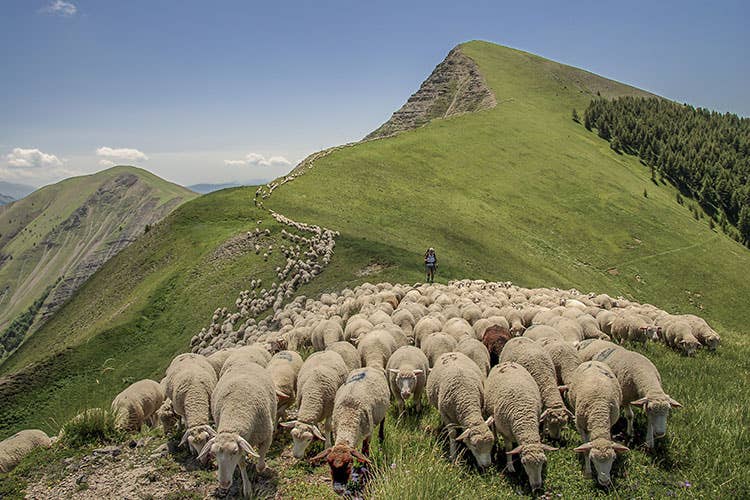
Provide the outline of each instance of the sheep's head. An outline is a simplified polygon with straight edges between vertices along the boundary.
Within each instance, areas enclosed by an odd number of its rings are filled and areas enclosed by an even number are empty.
[[[574,418],[574,416],[567,408],[561,407],[563,408],[549,408],[542,413],[540,417],[540,423],[544,424],[547,434],[553,439],[560,439],[562,430],[567,424],[569,420]]]
[[[647,327],[647,337],[651,340],[657,342],[659,341],[662,335],[662,326],[651,325]]]
[[[679,347],[683,354],[687,356],[691,356],[695,354],[695,353],[701,346],[700,342],[693,338],[689,338],[682,340],[678,342]]]
[[[325,438],[319,429],[315,424],[311,424],[295,420],[279,424],[285,428],[290,428],[293,441],[293,456],[298,459],[303,458],[307,448],[314,438],[325,442]]]
[[[234,471],[244,458],[244,454],[248,454],[259,459],[259,455],[255,450],[243,437],[235,433],[220,433],[209,440],[203,448],[198,456],[199,460],[204,460],[210,454],[216,457],[217,464],[218,468],[217,472],[220,488],[226,489],[231,486]]]
[[[161,407],[157,410],[156,415],[159,422],[163,427],[165,434],[171,434],[175,427],[179,421],[179,416],[174,411],[170,400],[166,400]]]
[[[326,460],[330,468],[333,487],[334,491],[339,494],[343,494],[351,476],[352,468],[354,459],[366,464],[371,464],[370,460],[354,448],[346,444],[338,444],[325,450],[311,459],[311,463],[316,464]]]
[[[720,341],[720,337],[716,334],[711,334],[707,336],[706,335],[705,340],[706,346],[711,350],[715,350],[719,345]]]
[[[575,452],[582,453],[586,453],[593,464],[597,474],[596,479],[601,486],[608,487],[611,485],[611,469],[617,453],[621,453],[629,451],[627,447],[623,445],[604,438],[597,438],[574,449]]]
[[[201,425],[188,428],[185,432],[180,443],[180,447],[187,443],[190,449],[193,454],[199,454],[203,449],[209,439],[215,436],[216,432],[208,425]]]
[[[542,474],[543,468],[547,461],[545,451],[555,451],[558,449],[542,443],[529,443],[518,446],[509,452],[506,452],[510,461],[514,455],[520,454],[521,462],[528,477],[532,489],[535,490],[542,488]]]
[[[631,405],[640,407],[646,412],[648,420],[648,425],[652,428],[655,438],[661,438],[666,434],[667,426],[667,420],[669,413],[672,408],[681,408],[682,405],[667,395],[665,394],[655,397],[645,397],[631,402]]]
[[[391,373],[395,374],[395,384],[400,392],[402,399],[407,400],[412,396],[417,384],[419,376],[424,374],[424,371],[420,369],[414,370],[408,370],[388,369]]]
[[[494,442],[494,436],[489,427],[494,421],[494,417],[490,416],[486,421],[467,429],[458,436],[455,439],[464,443],[471,452],[475,458],[479,467],[483,469],[487,467],[491,464],[491,453]]]

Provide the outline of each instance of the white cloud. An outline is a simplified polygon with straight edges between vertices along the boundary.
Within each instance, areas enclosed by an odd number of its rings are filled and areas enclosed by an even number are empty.
[[[107,168],[115,166],[115,162],[112,161],[107,159],[102,159],[99,161],[99,165],[103,167]]]
[[[53,0],[46,6],[39,10],[42,13],[58,15],[65,17],[70,17],[76,14],[78,9],[74,3],[68,1],[60,0]]]
[[[14,148],[11,153],[6,156],[9,167],[24,168],[26,167],[31,168],[51,166],[62,166],[62,161],[52,154],[45,153],[36,148],[32,149]]]
[[[292,164],[289,160],[282,156],[272,156],[267,158],[263,155],[256,153],[248,153],[243,160],[224,160],[225,165],[232,166],[261,166],[265,167],[274,166],[289,166]]]
[[[96,150],[96,155],[112,160],[121,160],[133,162],[140,161],[145,161],[149,159],[144,153],[136,149],[128,148],[112,148],[103,146]]]

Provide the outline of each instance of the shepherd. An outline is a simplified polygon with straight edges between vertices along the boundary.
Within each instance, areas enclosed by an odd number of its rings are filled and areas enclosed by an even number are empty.
[[[429,284],[434,282],[434,275],[437,268],[437,259],[436,254],[434,248],[430,247],[426,252],[424,257],[424,261],[426,269],[426,280]]]

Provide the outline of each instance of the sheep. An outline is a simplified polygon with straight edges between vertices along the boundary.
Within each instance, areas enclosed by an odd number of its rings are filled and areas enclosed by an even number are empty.
[[[493,421],[495,432],[502,434],[507,461],[506,469],[510,472],[515,472],[512,456],[521,454],[521,461],[534,491],[542,487],[542,470],[546,460],[545,451],[554,451],[558,449],[541,443],[539,432],[539,421],[542,408],[541,396],[536,381],[523,366],[512,362],[505,362],[493,368],[484,383],[484,409]],[[513,443],[519,443],[514,449]]]
[[[455,461],[457,456],[457,442],[461,441],[469,448],[480,468],[484,469],[491,464],[491,452],[495,437],[488,426],[492,424],[492,416],[485,421],[482,415],[483,397],[483,374],[477,365],[463,353],[449,352],[440,356],[428,376],[426,389],[430,403],[438,409],[441,417],[441,423],[448,429],[451,460]],[[457,437],[457,428],[464,429]]]
[[[53,442],[43,431],[36,429],[29,429],[20,431],[0,442],[0,472],[7,473],[16,467],[30,452],[39,447],[49,448]]]
[[[291,429],[293,441],[293,456],[298,459],[303,457],[310,442],[315,438],[325,442],[326,448],[331,446],[331,419],[336,391],[345,380],[349,371],[347,365],[339,354],[334,351],[321,351],[310,356],[305,361],[298,375],[296,404],[298,409],[296,420],[285,422],[280,426]],[[325,437],[320,430],[318,424],[325,421]]]
[[[335,351],[341,356],[350,371],[357,369],[361,367],[361,358],[357,348],[348,342],[344,341],[339,341],[331,344],[326,347],[326,351]]]
[[[619,418],[622,393],[617,377],[606,364],[596,361],[589,361],[576,368],[569,384],[568,398],[574,409],[576,427],[585,443],[574,450],[579,453],[584,453],[584,477],[591,478],[591,461],[597,472],[597,482],[607,488],[611,483],[610,471],[616,454],[629,451],[626,446],[612,441],[610,429]]]
[[[650,360],[641,354],[620,348],[608,348],[596,354],[593,359],[607,364],[612,370],[620,383],[624,413],[627,423],[627,434],[632,437],[634,413],[631,406],[641,407],[647,414],[647,428],[646,443],[649,448],[654,448],[654,438],[661,438],[666,434],[667,426],[667,418],[672,408],[681,408],[682,405],[665,393],[661,385],[661,378],[659,372]]]
[[[516,337],[507,342],[500,356],[500,363],[512,361],[524,366],[538,384],[544,408],[541,418],[546,431],[552,439],[559,439],[562,429],[573,415],[565,406],[558,388],[554,363],[549,355],[540,344],[526,337]]]
[[[173,433],[180,421],[180,416],[175,413],[172,402],[169,398],[166,398],[160,408],[155,412],[156,419],[161,425],[165,435],[169,435]]]
[[[666,344],[671,347],[680,350],[685,356],[692,356],[696,350],[700,348],[701,344],[698,340],[692,333],[691,325],[687,321],[680,319],[675,319],[665,324],[667,325],[663,327],[663,337]]]
[[[539,343],[550,356],[554,364],[558,383],[561,386],[567,386],[571,379],[572,375],[575,370],[581,363],[576,349],[573,345],[560,339],[552,337],[543,339]]]
[[[650,337],[653,341],[657,339],[656,334],[657,329],[647,317],[638,314],[630,313],[625,313],[617,316],[611,323],[611,337],[621,343],[625,341],[638,342],[645,343]]]
[[[216,434],[210,426],[210,399],[217,382],[216,371],[216,365],[212,365],[206,357],[195,354],[183,354],[174,358],[167,369],[165,377],[162,381],[166,397],[171,400],[174,413],[181,417],[186,428],[179,446],[187,444],[190,451],[194,454],[199,454],[207,441]]]
[[[413,346],[404,346],[395,351],[388,361],[387,367],[389,387],[398,407],[399,412],[404,412],[405,402],[413,396],[416,403],[416,411],[421,413],[422,405],[422,394],[425,388],[427,373],[429,369],[429,361],[421,349]]]
[[[320,351],[325,350],[326,346],[338,341],[344,340],[344,334],[343,330],[338,322],[331,319],[319,321],[313,330],[311,339],[313,347],[316,351]]]
[[[493,325],[485,330],[482,340],[490,355],[490,365],[493,366],[499,362],[499,357],[502,350],[505,345],[513,336],[509,329],[498,325]]]
[[[355,315],[350,317],[346,324],[344,332],[344,340],[349,340],[353,338],[357,338],[361,335],[367,332],[373,328],[373,324],[363,316],[359,315]]]
[[[460,317],[456,317],[448,320],[443,327],[442,331],[452,336],[458,341],[467,336],[475,337],[475,333],[474,330],[468,321]]]
[[[458,342],[455,350],[464,354],[475,362],[485,376],[490,372],[490,355],[485,345],[481,342],[472,337],[465,337]]]
[[[267,367],[269,373],[273,382],[278,395],[280,393],[288,397],[285,398],[279,398],[276,415],[281,418],[296,396],[297,376],[303,364],[303,359],[296,351],[280,351],[273,356]]]
[[[583,329],[577,320],[565,317],[561,317],[554,325],[555,329],[557,330],[565,341],[572,342],[577,342],[585,339]]]
[[[158,382],[148,379],[144,379],[132,384],[118,394],[111,403],[112,410],[115,415],[115,424],[118,429],[130,431],[139,430],[145,422],[154,423],[154,414],[164,402],[165,394],[164,390]]]
[[[439,319],[432,316],[425,316],[416,323],[414,329],[414,339],[416,347],[420,347],[424,338],[433,333],[441,331],[442,327],[442,323]]]
[[[588,314],[582,314],[576,318],[583,332],[584,339],[592,339],[599,338],[608,340],[609,336],[603,332],[602,332],[596,319],[592,316]]]
[[[387,330],[374,330],[362,337],[357,343],[357,349],[361,359],[362,366],[370,366],[385,369],[388,359],[397,348],[396,343],[392,335]]]
[[[611,327],[612,323],[617,316],[615,312],[608,310],[604,310],[597,314],[596,319],[600,330],[606,334],[611,335]]]
[[[422,341],[422,349],[429,361],[430,367],[432,367],[438,358],[443,354],[447,352],[451,352],[456,350],[457,342],[453,336],[442,332],[437,332],[429,335]]]
[[[718,346],[721,339],[718,333],[710,327],[705,320],[697,316],[689,314],[678,316],[689,323],[692,329],[692,333],[697,340],[711,350],[715,350]]]
[[[378,438],[381,444],[384,438],[384,421],[390,401],[389,387],[383,371],[377,368],[365,367],[352,372],[336,393],[333,415],[333,421],[336,439],[334,446],[326,449],[311,460],[312,464],[326,460],[330,468],[334,492],[340,494],[344,492],[351,475],[353,459],[369,464],[369,441],[375,426],[379,426]],[[362,441],[362,453],[356,449]]]
[[[217,432],[205,445],[198,456],[199,460],[204,460],[210,453],[216,457],[218,468],[217,474],[220,487],[225,489],[231,486],[234,470],[239,467],[242,479],[243,493],[247,499],[251,494],[250,484],[247,474],[245,461],[247,453],[257,459],[256,469],[259,473],[265,469],[265,456],[270,446],[276,423],[277,392],[267,369],[255,363],[235,363],[230,366],[224,365],[226,370],[218,382],[211,396],[211,406],[214,420],[217,426]]]
[[[619,348],[623,349],[625,348],[609,341],[598,339],[586,339],[576,345],[579,360],[582,362],[591,361],[594,357],[597,354],[603,350],[610,348]]]
[[[240,347],[232,349],[225,361],[220,372],[219,379],[223,376],[229,366],[233,366],[240,363],[253,363],[265,368],[272,358],[271,354],[262,346],[255,344],[253,345]]]
[[[563,340],[562,334],[555,328],[551,326],[545,325],[533,325],[523,332],[523,337],[529,338],[536,341],[539,341],[546,338],[555,338]]]

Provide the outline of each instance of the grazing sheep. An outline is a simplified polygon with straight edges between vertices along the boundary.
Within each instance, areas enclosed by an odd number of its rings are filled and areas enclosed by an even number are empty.
[[[512,334],[508,329],[498,325],[493,325],[486,329],[482,338],[482,342],[489,352],[490,358],[490,365],[494,366],[498,364],[500,355],[506,343],[512,338],[514,338]]]
[[[596,319],[592,316],[588,314],[582,314],[576,318],[583,332],[584,339],[603,339],[608,340],[609,336],[603,332],[602,332]]]
[[[573,373],[581,363],[576,349],[572,344],[556,338],[545,338],[540,341],[541,346],[550,356],[554,365],[558,383],[561,386],[567,386],[571,379]]]
[[[453,336],[442,332],[437,332],[429,335],[422,341],[422,349],[429,361],[430,367],[432,367],[438,358],[443,354],[447,352],[451,352],[456,350],[457,342]]]
[[[344,340],[344,332],[340,325],[337,321],[330,319],[319,322],[313,329],[311,338],[313,347],[315,351],[321,351],[331,344],[338,341]]]
[[[338,353],[343,359],[347,366],[349,371],[361,368],[361,358],[357,348],[348,342],[344,341],[338,341],[340,342],[335,342],[326,347],[326,351],[333,351]]]
[[[297,378],[299,372],[303,364],[303,359],[296,351],[280,351],[274,355],[268,364],[267,369],[275,386],[276,392],[284,395],[287,397],[279,397],[277,409],[277,417],[282,419],[286,410],[296,398]]]
[[[682,408],[681,404],[669,396],[662,390],[660,373],[650,360],[641,354],[624,349],[610,348],[599,352],[593,359],[607,364],[612,370],[620,383],[624,413],[627,423],[627,432],[629,436],[633,436],[633,423],[634,415],[631,405],[643,408],[647,416],[647,428],[646,443],[649,448],[654,448],[654,438],[661,438],[666,434],[668,414],[672,408]]]
[[[17,466],[30,452],[39,447],[43,447],[48,448],[51,444],[51,439],[43,431],[36,429],[28,429],[20,431],[0,442],[0,472],[7,473]]]
[[[387,365],[388,379],[390,390],[398,406],[399,412],[404,412],[405,402],[413,396],[416,403],[416,410],[421,413],[422,405],[422,394],[425,387],[427,374],[429,367],[429,361],[421,349],[413,346],[405,346],[396,350],[390,358]]]
[[[597,480],[600,485],[607,487],[611,484],[610,472],[616,453],[630,451],[623,445],[612,441],[610,429],[619,418],[622,395],[620,385],[614,373],[606,364],[596,361],[589,361],[579,366],[574,372],[569,387],[568,397],[574,409],[576,427],[585,443],[574,450],[579,453],[585,453],[584,462],[584,477],[591,478],[591,461],[597,472]]]
[[[378,329],[380,330],[374,330],[364,335],[357,343],[357,350],[360,355],[361,361],[363,367],[369,366],[384,369],[390,357],[397,347],[396,343],[391,333],[386,330]]]
[[[161,385],[156,381],[145,379],[132,384],[117,395],[112,402],[111,407],[115,416],[115,421],[117,428],[129,431],[139,430],[144,423],[154,423],[154,415],[165,400],[165,392]]]
[[[384,372],[377,368],[365,367],[352,372],[336,393],[333,415],[333,421],[336,440],[334,446],[325,450],[311,460],[314,464],[326,459],[330,468],[334,492],[343,494],[349,481],[354,458],[369,465],[369,441],[375,426],[379,426],[378,438],[381,444],[384,438],[384,421],[390,401],[390,394]],[[362,453],[356,451],[361,441]]]
[[[621,343],[625,341],[645,343],[649,338],[656,341],[656,327],[653,326],[651,321],[646,317],[638,314],[630,313],[624,313],[616,317],[611,324],[611,337]]]
[[[303,457],[306,449],[314,438],[325,441],[326,447],[331,447],[331,419],[336,392],[346,378],[349,371],[347,365],[339,354],[334,351],[322,351],[311,355],[304,363],[299,373],[297,383],[297,395],[296,402],[298,411],[296,420],[282,423],[282,427],[290,428],[293,441],[293,456],[298,459]],[[320,430],[318,424],[324,421],[325,437]]]
[[[542,399],[544,410],[541,416],[546,431],[552,439],[559,439],[562,429],[573,415],[565,406],[558,388],[555,367],[553,362],[549,355],[540,344],[526,337],[515,337],[507,342],[500,356],[500,363],[507,362],[514,362],[523,366],[532,376],[537,383]]]
[[[221,370],[226,360],[234,351],[234,349],[222,349],[215,352],[206,357],[207,361],[211,364],[215,371],[217,379],[220,376]]]
[[[570,342],[578,342],[584,340],[584,336],[583,329],[577,319],[573,319],[565,317],[561,317],[554,325],[557,330],[565,341]]]
[[[545,325],[531,325],[523,334],[524,337],[529,338],[536,341],[540,341],[546,338],[555,338],[563,340],[562,334],[555,328],[551,326]]]
[[[432,316],[425,316],[417,322],[414,328],[414,339],[416,347],[421,347],[423,340],[430,334],[441,331],[442,327],[442,323],[439,319]]]
[[[217,461],[219,486],[225,489],[231,486],[234,470],[239,467],[242,479],[243,493],[246,498],[250,497],[251,491],[246,469],[246,455],[250,455],[257,459],[256,470],[260,472],[266,468],[265,456],[270,446],[276,423],[277,392],[267,369],[255,363],[238,363],[227,367],[212,393],[211,404],[214,420],[217,426],[217,432],[205,445],[198,456],[202,461],[210,453],[215,456]]]
[[[460,317],[455,317],[448,320],[443,327],[442,331],[452,336],[458,341],[467,336],[474,338],[475,334],[474,330],[468,321]]]
[[[493,420],[495,431],[502,435],[507,459],[507,470],[514,473],[513,456],[520,454],[521,461],[533,490],[541,489],[542,485],[542,470],[546,460],[545,451],[553,451],[557,449],[541,443],[539,432],[539,421],[542,408],[541,396],[536,382],[524,367],[516,363],[506,362],[496,366],[492,369],[484,384],[484,404],[485,414],[489,414]],[[518,443],[517,447],[513,448],[513,443]]]
[[[718,346],[721,340],[719,334],[709,326],[707,322],[703,318],[690,314],[678,316],[690,324],[694,336],[699,342],[707,347],[711,350],[715,350]]]
[[[457,345],[455,350],[464,354],[475,362],[486,377],[490,370],[490,355],[485,345],[481,342],[472,337],[464,337]]]
[[[600,352],[606,349],[613,348],[619,348],[623,349],[625,348],[609,341],[597,339],[587,339],[577,344],[576,348],[579,360],[582,362],[590,361]]]
[[[216,434],[210,426],[211,411],[210,407],[211,395],[217,383],[215,368],[206,357],[195,354],[182,354],[173,359],[162,382],[166,397],[171,400],[174,412],[181,417],[186,429],[181,441],[180,446],[187,443],[192,454],[199,454],[207,441]]]
[[[484,376],[476,364],[464,354],[456,352],[448,352],[438,358],[427,379],[427,392],[430,403],[438,409],[441,417],[441,423],[448,429],[451,460],[457,460],[457,441],[463,442],[474,456],[480,468],[485,468],[491,464],[491,453],[494,437],[488,426],[492,423],[492,416],[486,422],[482,416],[483,396],[483,382]],[[464,429],[457,437],[457,428]]]
[[[596,319],[600,330],[606,334],[611,335],[611,326],[613,321],[617,318],[617,314],[615,312],[608,310],[604,310],[597,314]]]
[[[166,398],[160,408],[155,412],[156,419],[161,425],[165,435],[170,435],[177,427],[180,422],[180,416],[175,413],[172,402],[169,398]]]
[[[687,321],[680,319],[676,319],[667,323],[663,328],[663,337],[667,345],[675,349],[679,349],[685,356],[691,356],[700,348],[701,344],[698,340],[692,333],[691,325]]]
[[[360,315],[356,315],[349,318],[344,331],[344,340],[348,341],[370,331],[373,327],[372,323],[364,317]]]

